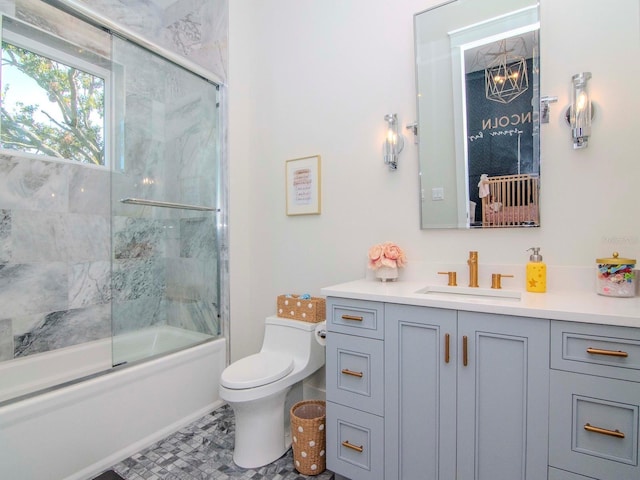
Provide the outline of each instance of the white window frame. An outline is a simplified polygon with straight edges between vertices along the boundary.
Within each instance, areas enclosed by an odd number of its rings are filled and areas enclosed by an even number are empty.
[[[113,131],[112,124],[113,98],[112,89],[111,70],[93,63],[81,57],[59,49],[11,30],[3,20],[2,25],[1,40],[39,55],[100,78],[104,81],[103,123],[104,165],[97,165],[90,163],[79,162],[71,159],[43,154],[34,154],[18,150],[0,148],[0,152],[10,155],[14,155],[18,152],[31,158],[38,158],[42,159],[60,161],[77,165],[89,166],[102,169],[110,169],[113,154],[112,135]],[[31,30],[40,37],[45,36],[52,36],[51,34],[21,23],[21,27]],[[66,40],[55,37],[72,48],[83,49]],[[18,22],[11,18],[11,22]]]

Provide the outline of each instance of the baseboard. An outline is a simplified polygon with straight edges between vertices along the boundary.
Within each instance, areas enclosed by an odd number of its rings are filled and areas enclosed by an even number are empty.
[[[325,389],[312,385],[305,383],[303,385],[303,398],[306,400],[326,400],[326,393]]]

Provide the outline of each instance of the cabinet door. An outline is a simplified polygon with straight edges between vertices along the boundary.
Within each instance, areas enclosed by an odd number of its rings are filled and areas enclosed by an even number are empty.
[[[456,318],[456,311],[403,305],[387,304],[385,310],[385,480],[447,480],[455,478],[455,446]],[[447,334],[450,342],[449,359],[445,358]]]
[[[549,336],[550,322],[546,320],[467,312],[458,312],[458,347],[463,350],[458,360],[458,416],[457,433],[458,479],[470,480],[521,479],[540,479],[547,478],[548,436],[549,352]]]

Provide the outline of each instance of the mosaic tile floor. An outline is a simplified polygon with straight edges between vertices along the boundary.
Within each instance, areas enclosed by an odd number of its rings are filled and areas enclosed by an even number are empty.
[[[316,476],[303,476],[294,469],[291,449],[282,457],[271,464],[255,469],[244,469],[235,465],[232,460],[235,422],[232,409],[225,405],[159,442],[113,466],[112,469],[126,480],[218,480],[237,479],[266,480],[301,480],[305,479],[332,480],[334,475],[328,471]]]

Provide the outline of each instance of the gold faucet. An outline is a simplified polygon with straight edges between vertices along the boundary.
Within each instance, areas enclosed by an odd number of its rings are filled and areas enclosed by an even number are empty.
[[[494,289],[500,289],[502,288],[501,283],[501,279],[506,277],[511,278],[515,277],[513,276],[515,275],[509,275],[503,274],[496,273],[492,274],[492,279],[491,288]]]
[[[457,286],[457,281],[456,272],[454,271],[450,271],[446,272],[437,272],[438,274],[447,275],[448,275],[448,286]]]
[[[478,251],[469,251],[469,258],[467,262],[469,266],[469,287],[479,287],[478,282]]]

